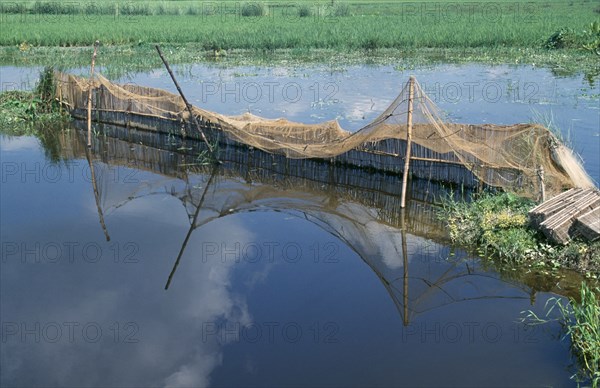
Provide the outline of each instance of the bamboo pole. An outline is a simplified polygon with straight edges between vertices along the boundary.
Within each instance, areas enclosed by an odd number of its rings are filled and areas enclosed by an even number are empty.
[[[448,160],[436,158],[419,157],[415,156],[411,156],[410,160],[417,161],[422,161],[434,163],[448,164],[455,165],[465,166],[465,164],[459,161]]]
[[[546,200],[545,180],[544,173],[544,169],[541,165],[538,169],[538,173],[540,188],[540,201],[543,202]]]
[[[415,79],[411,76],[409,79],[409,95],[408,102],[407,125],[407,138],[406,151],[404,165],[402,186],[401,203],[401,208],[405,207],[406,192],[408,176],[409,172],[409,165],[411,156],[412,136],[412,119],[413,107],[414,87],[414,83]]]
[[[97,39],[94,44],[94,49],[91,62],[91,67],[88,91],[87,117],[87,125],[88,133],[87,146],[91,148],[91,119],[92,97],[92,91],[93,79],[94,73],[95,61],[97,54],[97,49],[99,45],[99,41]]]
[[[193,113],[192,109],[192,105],[188,102],[173,73],[168,63],[161,50],[159,45],[156,45],[155,47],[168,72],[180,95],[183,100],[190,115],[191,119],[196,126],[201,135],[202,139],[207,146],[215,161],[218,161],[217,155],[215,153],[213,148],[208,141],[196,117]]]

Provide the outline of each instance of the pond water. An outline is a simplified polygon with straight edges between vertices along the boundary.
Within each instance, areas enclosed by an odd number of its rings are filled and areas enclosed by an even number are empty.
[[[450,386],[569,386],[572,368],[568,341],[560,341],[558,325],[528,328],[517,322],[523,310],[542,314],[554,284],[542,285],[535,277],[499,275],[488,263],[450,246],[426,196],[435,188],[414,180],[406,214],[398,209],[398,178],[356,171],[327,171],[311,165],[297,174],[282,174],[263,161],[249,166],[229,162],[218,169],[193,164],[193,155],[179,152],[170,139],[96,137],[93,149],[87,153],[83,136],[75,127],[41,143],[37,138],[0,136],[2,175],[0,197],[2,256],[0,278],[2,329],[1,386],[301,386]],[[553,118],[561,128],[571,128],[572,141],[594,180],[599,180],[598,86],[590,86],[581,78],[557,78],[544,69],[447,65],[404,71],[388,67],[224,68],[195,65],[176,68],[187,97],[196,104],[226,114],[252,113],[309,122],[338,118],[344,127],[356,131],[390,103],[410,73],[415,75],[444,110],[456,121],[502,123],[530,121],[534,109]],[[174,90],[163,70],[128,77],[121,80]],[[3,78],[19,83],[31,70],[2,68]],[[490,100],[493,87],[502,97]]]

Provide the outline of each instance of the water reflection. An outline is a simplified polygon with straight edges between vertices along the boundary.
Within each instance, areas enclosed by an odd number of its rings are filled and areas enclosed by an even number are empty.
[[[548,296],[533,285],[507,280],[483,266],[480,260],[448,246],[431,204],[438,190],[432,183],[415,181],[406,213],[400,212],[397,177],[330,168],[315,161],[292,161],[282,166],[270,155],[233,149],[223,150],[226,162],[217,169],[197,164],[195,145],[128,131],[126,139],[99,136],[88,153],[84,135],[75,129],[59,136],[63,181],[5,176],[2,191],[3,261],[2,265],[3,385],[120,386],[361,385],[454,385],[568,384],[568,346],[541,332],[527,332],[514,321],[522,309],[540,310]],[[1,138],[4,163],[47,163],[40,149]],[[45,247],[74,243],[75,255],[54,258]],[[81,247],[87,244],[100,247],[100,257],[87,253]],[[41,254],[23,253],[21,243],[28,249],[39,242]],[[107,127],[105,133],[119,132]]]

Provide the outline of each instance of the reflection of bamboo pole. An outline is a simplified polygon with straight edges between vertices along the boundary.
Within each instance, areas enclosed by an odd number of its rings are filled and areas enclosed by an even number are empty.
[[[95,65],[95,61],[97,54],[97,50],[99,43],[98,39],[94,44],[94,49],[91,62],[91,67],[89,83],[88,92],[87,118],[88,133],[88,137],[87,146],[91,148],[91,119],[92,97],[92,90],[94,70]]]
[[[101,226],[105,235],[106,241],[110,241],[110,237],[107,230],[104,219],[103,212],[100,205],[100,201],[94,167],[92,162],[91,149],[87,147],[86,152],[86,156],[89,164],[91,175],[92,185],[94,193],[98,213]]]
[[[192,105],[188,102],[173,73],[165,57],[164,57],[159,45],[156,45],[155,47],[169,74],[179,93],[183,100],[190,115],[190,120],[194,120],[193,121],[201,135],[202,139],[207,146],[210,152],[216,161],[218,160],[212,146],[211,146],[206,137],[196,117],[193,113],[192,109]]]
[[[406,216],[404,208],[401,211],[401,234],[402,244],[403,266],[403,305],[404,308],[403,321],[404,326],[408,326],[409,322],[408,295],[408,278],[409,274],[408,269],[408,253],[406,236],[405,219]]]
[[[412,136],[412,122],[413,106],[414,84],[414,77],[411,76],[409,80],[409,93],[408,102],[407,125],[407,137],[406,150],[403,173],[402,189],[401,198],[401,208],[405,207],[406,190],[407,186],[407,182],[409,171],[409,165],[411,156]]]
[[[191,224],[186,236],[183,242],[178,255],[171,271],[168,278],[167,282],[165,286],[165,290],[168,290],[174,275],[180,262],[182,256],[184,252],[192,233],[196,227],[196,222],[198,217],[205,198],[206,194],[211,183],[217,171],[217,167],[215,166],[212,171],[209,179],[206,184],[206,186],[198,204]]]

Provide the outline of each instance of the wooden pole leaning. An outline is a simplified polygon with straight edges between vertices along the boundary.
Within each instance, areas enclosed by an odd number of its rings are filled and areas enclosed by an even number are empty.
[[[412,139],[412,121],[413,109],[414,87],[415,79],[411,76],[409,79],[409,94],[408,101],[407,124],[407,134],[406,151],[404,163],[402,186],[401,199],[401,208],[405,208],[406,193],[408,176],[409,174],[409,168],[411,155]]]
[[[88,129],[87,138],[87,146],[91,148],[91,120],[92,98],[92,90],[95,62],[97,54],[97,50],[100,42],[97,40],[94,44],[94,49],[91,62],[91,67],[88,91],[87,117],[87,131]]]
[[[197,119],[192,110],[192,105],[188,101],[178,83],[168,63],[161,50],[159,45],[156,45],[155,47],[169,74],[184,103],[185,104],[191,119],[200,133],[202,139],[208,148],[209,152],[213,155],[214,160],[218,162],[218,159],[213,148],[208,141]]]

